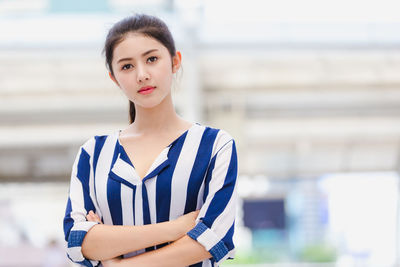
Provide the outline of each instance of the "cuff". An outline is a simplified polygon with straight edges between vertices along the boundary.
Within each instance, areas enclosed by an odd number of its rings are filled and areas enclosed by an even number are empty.
[[[99,261],[91,260],[88,259],[83,256],[81,248],[82,244],[84,238],[87,233],[94,225],[99,224],[98,222],[83,221],[81,222],[75,223],[70,232],[68,240],[67,253],[68,258],[73,262],[84,266],[91,267],[97,266],[99,263]]]
[[[210,252],[217,264],[219,264],[228,257],[229,250],[222,240],[209,228],[203,223],[199,222],[194,228],[187,233],[188,236],[197,241],[204,246],[206,250]]]

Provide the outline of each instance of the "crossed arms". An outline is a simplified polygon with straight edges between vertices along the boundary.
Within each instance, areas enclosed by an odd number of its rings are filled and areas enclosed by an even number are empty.
[[[237,159],[234,139],[225,139],[211,159],[204,182],[207,191],[204,196],[204,202],[194,223],[195,213],[184,215],[175,220],[160,223],[137,226],[104,225],[99,223],[96,218],[87,217],[89,210],[95,210],[94,203],[95,199],[88,184],[93,172],[90,159],[94,149],[94,143],[89,142],[82,146],[75,160],[71,177],[71,184],[64,222],[65,239],[68,243],[67,255],[74,262],[88,267],[97,266],[101,260],[104,266],[185,266],[196,263],[211,257],[217,265],[227,258],[233,258],[234,254],[233,235],[236,210],[236,195]],[[167,246],[126,259],[115,258],[121,255],[166,242],[173,242]]]

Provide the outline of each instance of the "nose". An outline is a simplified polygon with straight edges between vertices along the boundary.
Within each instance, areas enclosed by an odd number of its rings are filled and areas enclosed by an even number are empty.
[[[140,83],[141,83],[150,79],[150,75],[146,69],[146,68],[142,66],[138,66],[137,69],[137,82]]]

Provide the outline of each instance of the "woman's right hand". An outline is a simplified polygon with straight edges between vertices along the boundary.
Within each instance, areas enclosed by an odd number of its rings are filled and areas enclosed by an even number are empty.
[[[199,213],[199,210],[197,210],[186,214],[179,217],[173,221],[175,225],[177,230],[180,235],[179,237],[183,236],[184,235],[193,228],[195,227],[196,223],[195,221]]]

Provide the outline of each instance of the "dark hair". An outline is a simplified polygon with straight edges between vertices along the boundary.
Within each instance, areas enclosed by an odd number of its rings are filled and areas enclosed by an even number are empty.
[[[172,35],[167,26],[161,19],[153,16],[142,14],[136,14],[131,16],[127,17],[116,23],[113,26],[109,31],[104,45],[103,54],[105,54],[106,60],[106,66],[114,77],[114,73],[112,67],[113,53],[115,46],[124,40],[127,34],[132,33],[139,33],[157,40],[167,48],[172,58],[176,52],[175,44]],[[130,123],[133,123],[135,119],[135,107],[133,102],[129,100],[129,111]]]

